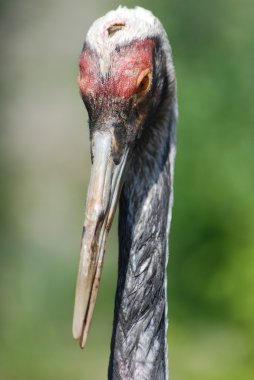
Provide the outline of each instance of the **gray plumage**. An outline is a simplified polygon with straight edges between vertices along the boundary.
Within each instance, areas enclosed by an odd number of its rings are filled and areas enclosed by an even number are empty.
[[[173,178],[175,151],[175,139],[177,116],[176,81],[171,50],[165,31],[159,21],[150,12],[138,7],[131,10],[121,7],[97,20],[89,30],[81,56],[81,68],[80,85],[81,93],[89,114],[90,135],[92,143],[92,159],[98,139],[105,135],[106,141],[112,140],[109,156],[105,159],[110,163],[110,174],[122,167],[126,166],[122,177],[123,187],[117,185],[120,196],[119,231],[119,265],[110,360],[108,375],[109,380],[168,380],[167,319],[167,290],[166,269],[168,257],[168,236],[171,218]],[[73,328],[74,336],[84,345],[95,301],[98,286],[90,272],[91,263],[87,261],[94,252],[94,248],[104,250],[106,235],[101,235],[97,238],[90,232],[95,230],[93,218],[94,214],[89,211],[86,216],[84,236],[82,242],[79,276],[78,276]],[[96,217],[97,228],[109,230],[114,209],[110,204],[116,202],[114,192],[106,208],[101,200],[98,204],[99,194],[96,199],[100,211]],[[152,57],[149,70],[141,70],[145,92],[137,83],[137,90],[131,96],[132,79],[135,75],[135,62],[139,65],[147,65],[151,45]],[[134,63],[126,88],[114,82],[114,75],[122,75],[122,71],[127,69],[126,63],[116,66],[130,54]],[[133,51],[141,41],[140,59],[133,60]],[[86,210],[90,210],[95,201],[91,188]],[[83,283],[87,284],[85,294],[82,288]],[[96,278],[100,279],[100,269]],[[90,249],[91,235],[93,244]],[[95,171],[99,172],[94,162]],[[109,143],[105,142],[105,150]]]
[[[116,380],[147,380],[154,379],[163,380],[167,379],[167,309],[166,286],[166,267],[168,255],[169,207],[172,202],[173,161],[175,141],[176,111],[176,101],[170,102],[170,97],[166,96],[157,117],[149,126],[149,137],[140,142],[137,146],[123,188],[120,200],[119,231],[119,268],[115,307],[114,323],[109,371],[109,379]]]

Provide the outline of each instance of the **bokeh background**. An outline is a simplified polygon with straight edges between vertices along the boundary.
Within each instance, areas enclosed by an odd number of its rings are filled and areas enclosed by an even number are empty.
[[[106,379],[117,268],[117,244],[116,221],[110,234],[101,287],[87,347],[82,352],[71,335],[73,301],[86,191],[90,165],[87,115],[80,99],[76,81],[78,70],[78,57],[87,31],[92,21],[119,4],[109,0],[86,1],[44,0],[2,1],[0,2],[1,58],[0,82],[1,112],[0,149],[1,182],[0,283],[0,380]],[[168,272],[169,314],[169,357],[172,380],[251,380],[254,375],[254,163],[253,155],[254,135],[254,73],[254,0],[161,0],[157,1],[139,1],[138,5],[151,9],[162,21],[170,37],[177,71],[180,115],[178,131],[178,149],[175,174],[175,192]],[[134,1],[126,1],[123,5],[134,6]]]

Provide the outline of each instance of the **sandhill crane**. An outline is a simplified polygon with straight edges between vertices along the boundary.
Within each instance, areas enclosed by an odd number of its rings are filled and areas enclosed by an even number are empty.
[[[80,57],[80,74],[78,79],[81,95],[88,112],[91,146],[92,167],[86,205],[74,310],[73,327],[73,335],[84,347],[94,308],[100,280],[106,241],[118,201],[120,196],[119,231],[119,264],[112,339],[108,378],[112,380],[120,379],[137,380],[168,380],[167,349],[167,325],[166,268],[168,256],[168,236],[171,217],[173,175],[175,152],[175,133],[177,117],[176,79],[171,50],[166,33],[160,22],[151,12],[139,7],[132,9],[120,7],[95,21],[88,32]]]

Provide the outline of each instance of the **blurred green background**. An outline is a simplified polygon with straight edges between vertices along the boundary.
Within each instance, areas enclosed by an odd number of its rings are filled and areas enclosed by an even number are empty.
[[[117,2],[98,0],[92,3],[84,0],[0,1],[1,57],[1,126],[0,136],[1,196],[0,329],[0,380],[106,379],[117,267],[117,235],[115,221],[109,240],[101,288],[87,347],[82,352],[71,336],[72,311],[85,199],[90,164],[87,115],[80,99],[76,81],[79,54],[88,28],[95,19],[117,6]],[[254,161],[253,156],[254,132],[254,43],[254,0],[187,0],[139,1],[138,5],[151,9],[161,20],[168,32],[173,49],[177,72],[180,116],[178,128],[178,149],[175,174],[175,192],[168,272],[169,314],[169,357],[172,380],[252,380],[254,375]],[[127,0],[123,5],[132,6],[137,4]]]

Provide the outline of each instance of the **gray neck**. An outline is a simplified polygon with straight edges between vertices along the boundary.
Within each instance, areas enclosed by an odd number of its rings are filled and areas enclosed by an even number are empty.
[[[167,117],[163,118],[150,128],[149,137],[139,143],[135,151],[122,192],[120,202],[119,229],[119,267],[115,306],[115,311],[109,370],[109,380],[152,380],[157,379],[164,380],[168,379],[167,360],[167,338],[166,266],[168,253],[167,243],[169,224],[169,214],[171,214],[173,166],[174,158],[176,108],[175,101]]]

